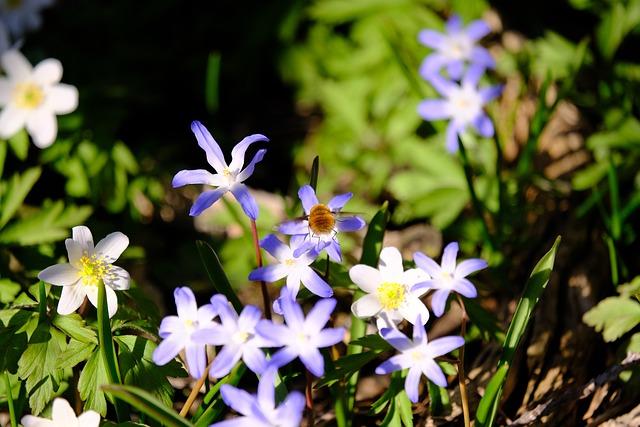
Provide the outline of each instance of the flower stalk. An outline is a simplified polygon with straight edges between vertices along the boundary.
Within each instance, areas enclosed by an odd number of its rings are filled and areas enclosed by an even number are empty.
[[[313,401],[312,388],[313,376],[311,372],[306,368],[306,379],[305,396],[306,406],[308,411],[307,414],[307,426],[314,427],[314,412]]]
[[[256,221],[252,219],[251,222],[251,228],[253,244],[255,249],[257,267],[260,268],[264,265],[263,264]],[[261,288],[263,299],[264,311],[266,319],[270,320],[272,318],[271,311],[271,302],[265,280],[260,280]]]
[[[10,381],[8,371],[4,371],[4,376],[6,395],[10,418],[10,423],[11,427],[17,427],[18,425],[16,416],[15,412],[14,403],[12,395]]]
[[[465,345],[463,344],[459,349],[458,373],[460,390],[464,421],[465,427],[470,427],[470,416],[468,398],[466,386],[466,380],[464,368],[464,353]],[[462,311],[461,324],[461,335],[464,340],[466,332],[466,325],[468,317],[462,297],[456,293],[457,301]]]
[[[189,411],[195,400],[198,394],[209,374],[209,370],[211,366],[211,362],[206,368],[202,376],[197,380],[179,414],[180,416],[185,417],[188,415]]]

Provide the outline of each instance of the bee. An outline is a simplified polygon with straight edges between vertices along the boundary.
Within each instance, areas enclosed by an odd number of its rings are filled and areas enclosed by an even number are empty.
[[[293,223],[306,222],[308,227],[310,236],[313,237],[333,237],[337,232],[337,223],[339,223],[341,219],[340,217],[345,215],[350,216],[356,215],[356,213],[349,212],[345,212],[338,210],[331,210],[326,204],[318,203],[311,207],[307,215],[303,215],[286,222],[287,223]]]

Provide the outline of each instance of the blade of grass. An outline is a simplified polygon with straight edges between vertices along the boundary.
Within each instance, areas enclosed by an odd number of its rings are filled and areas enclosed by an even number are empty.
[[[243,306],[232,287],[224,271],[219,258],[213,248],[206,242],[197,239],[196,244],[200,257],[208,276],[216,291],[224,295],[231,303],[237,312],[241,312]]]
[[[4,377],[6,394],[8,409],[9,409],[10,421],[11,427],[17,427],[18,425],[14,406],[14,402],[12,394],[10,380],[8,371],[4,371]]]
[[[143,413],[157,421],[162,425],[168,427],[192,427],[193,425],[188,421],[181,417],[174,411],[166,406],[152,395],[144,390],[132,386],[116,385],[103,385],[102,390],[107,393],[118,399],[128,403]]]
[[[319,156],[315,156],[314,161],[313,159],[310,175],[310,179],[309,184],[314,190],[315,191],[317,190],[317,186],[319,170]]]
[[[504,384],[518,345],[527,328],[532,313],[548,283],[554,264],[556,253],[561,239],[559,235],[555,241],[552,247],[538,262],[534,268],[526,284],[524,292],[518,304],[505,338],[502,356],[498,364],[496,372],[489,382],[476,412],[475,427],[485,427],[492,426],[499,406]]]

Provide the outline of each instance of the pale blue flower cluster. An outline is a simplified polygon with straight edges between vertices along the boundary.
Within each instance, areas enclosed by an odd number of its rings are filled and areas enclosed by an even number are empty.
[[[445,34],[430,30],[423,30],[418,37],[420,42],[434,51],[424,60],[420,70],[421,76],[430,83],[443,98],[437,99],[428,99],[421,102],[418,107],[418,112],[426,121],[449,120],[446,135],[446,147],[451,152],[458,151],[458,136],[471,127],[482,137],[492,137],[495,133],[493,124],[483,109],[485,105],[498,96],[502,90],[501,85],[479,88],[479,82],[486,70],[495,67],[495,62],[488,51],[476,43],[491,31],[485,21],[477,20],[464,27],[461,18],[455,15],[446,23]],[[442,76],[444,68],[448,77]]]

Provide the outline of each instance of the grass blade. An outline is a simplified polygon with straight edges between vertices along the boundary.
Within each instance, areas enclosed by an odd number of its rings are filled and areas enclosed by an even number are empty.
[[[197,239],[196,244],[199,254],[208,276],[216,291],[226,296],[238,313],[242,311],[243,306],[232,287],[224,271],[219,258],[213,248],[206,242]]]
[[[162,425],[168,427],[192,427],[193,425],[188,421],[179,416],[176,412],[169,408],[149,393],[136,387],[120,385],[106,385],[102,387],[104,392],[108,393],[114,397],[128,403],[143,413],[157,421]]]
[[[477,427],[492,426],[498,409],[504,384],[518,345],[527,328],[532,313],[544,290],[549,282],[550,275],[553,267],[558,246],[561,238],[557,237],[551,249],[537,262],[526,284],[524,292],[518,304],[505,338],[503,349],[503,354],[498,364],[497,370],[487,385],[484,395],[479,404],[475,419]]]
[[[310,180],[309,184],[314,190],[315,191],[317,190],[317,186],[319,170],[319,156],[315,156],[314,161],[313,159],[310,175]]]

